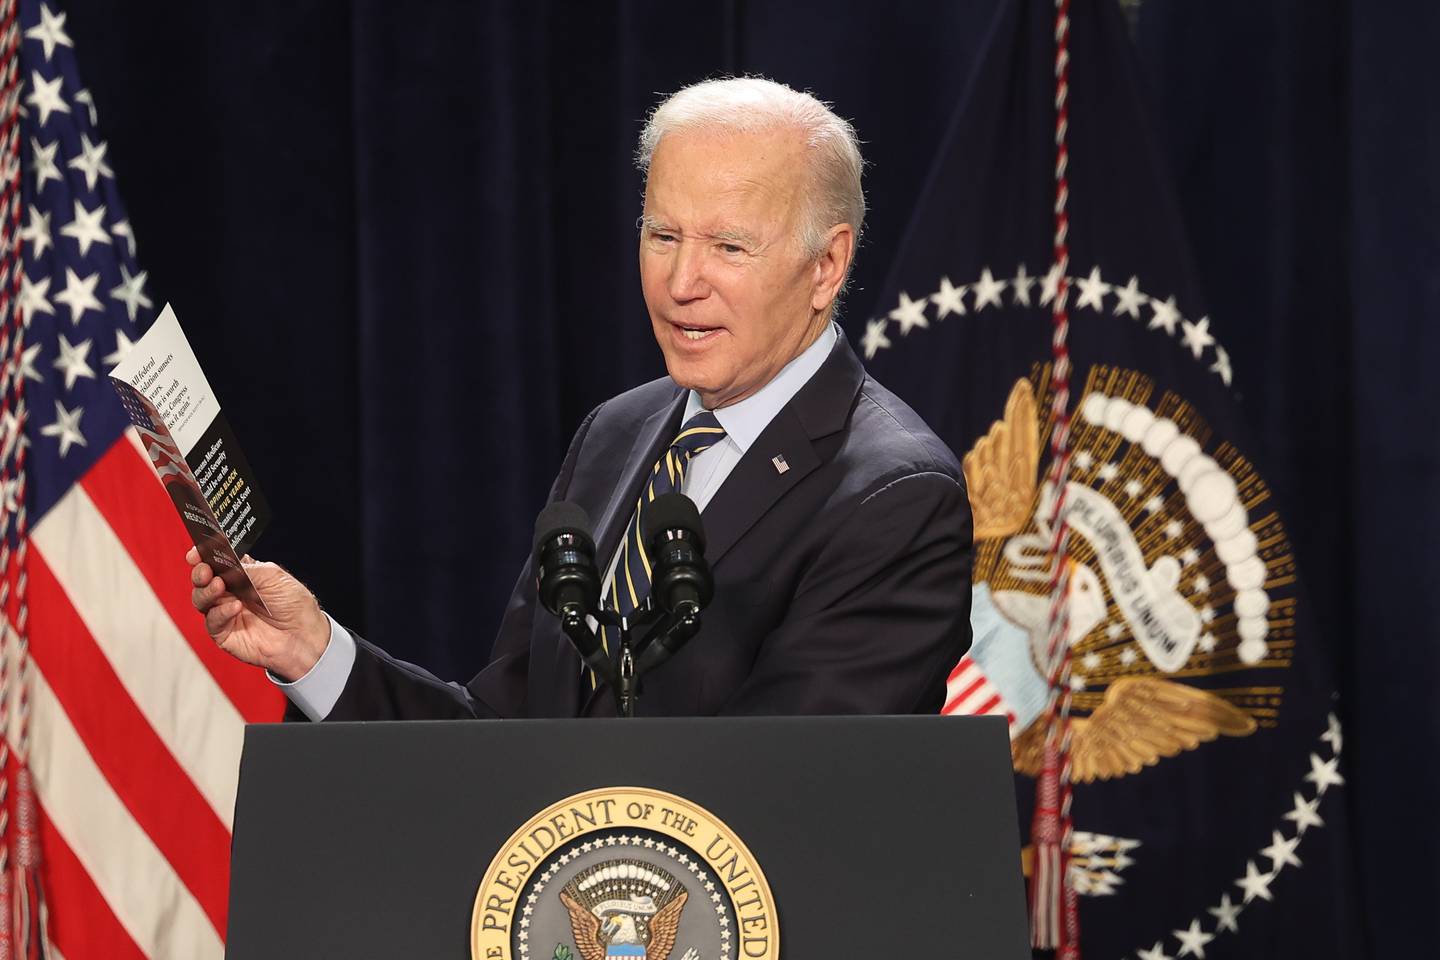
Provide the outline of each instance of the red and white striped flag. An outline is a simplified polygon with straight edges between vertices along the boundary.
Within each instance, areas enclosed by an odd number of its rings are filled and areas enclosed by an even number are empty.
[[[235,663],[215,647],[189,604],[188,570],[182,558],[190,542],[104,377],[154,316],[91,96],[82,84],[65,15],[52,0],[0,0],[0,512],[3,516],[3,671],[0,676],[8,752],[0,786],[0,896],[0,958],[41,956],[84,958],[218,958],[223,955],[230,835],[244,723],[280,719],[283,701],[261,673]]]

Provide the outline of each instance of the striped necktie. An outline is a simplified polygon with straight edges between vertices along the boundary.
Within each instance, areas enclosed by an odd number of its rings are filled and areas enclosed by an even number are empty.
[[[604,594],[604,607],[628,618],[647,598],[651,582],[650,561],[640,533],[644,528],[643,515],[647,505],[662,494],[681,491],[686,471],[693,457],[722,440],[727,433],[712,412],[702,410],[688,420],[655,465],[648,481],[641,491],[633,514],[627,527],[621,554]],[[618,642],[618,629],[606,626],[602,631],[602,640],[608,653],[614,656]]]

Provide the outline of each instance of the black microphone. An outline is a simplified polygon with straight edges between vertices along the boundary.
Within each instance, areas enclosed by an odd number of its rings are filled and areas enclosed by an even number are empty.
[[[713,576],[704,558],[705,540],[700,514],[693,501],[679,492],[660,495],[645,507],[642,535],[647,546],[652,570],[651,600],[654,604],[668,613],[683,617],[696,615],[712,600],[714,591]]]
[[[535,526],[534,552],[538,583],[537,591],[541,603],[546,609],[560,617],[577,616],[583,619],[598,606],[600,590],[599,576],[594,559],[594,544],[589,533],[590,522],[587,513],[576,504],[563,501],[548,505],[538,517]]]

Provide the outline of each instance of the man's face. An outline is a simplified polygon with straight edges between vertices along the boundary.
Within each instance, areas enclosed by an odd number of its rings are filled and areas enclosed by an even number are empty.
[[[815,339],[826,318],[813,304],[820,276],[814,261],[804,255],[796,239],[803,208],[804,144],[795,131],[780,130],[753,134],[687,132],[664,136],[653,155],[646,190],[639,251],[643,295],[670,375],[680,386],[697,390],[707,408],[716,409],[752,395]]]

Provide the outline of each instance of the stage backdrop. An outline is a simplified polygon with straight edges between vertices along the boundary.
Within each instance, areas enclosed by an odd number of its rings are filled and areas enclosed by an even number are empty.
[[[295,570],[340,619],[399,654],[455,679],[481,667],[537,512],[572,430],[596,402],[662,372],[637,287],[634,225],[641,187],[630,157],[641,120],[660,92],[717,73],[758,72],[819,93],[855,122],[866,145],[871,216],[845,315],[853,338],[864,332],[920,186],[1000,0],[865,3],[343,3],[339,2],[124,4],[70,0],[68,29],[79,45],[156,301],[174,302],[272,501],[277,520],[256,551]],[[1426,4],[1139,0],[1128,3],[1154,130],[1174,183],[1213,321],[1233,355],[1236,382],[1309,585],[1314,616],[1337,653],[1351,806],[1370,945],[1376,955],[1421,955],[1421,906],[1436,899],[1434,831],[1421,814],[1440,790],[1432,761],[1440,730],[1431,690],[1440,676],[1435,609],[1440,472],[1432,414],[1440,407],[1440,271],[1437,85],[1427,64],[1440,13]]]

